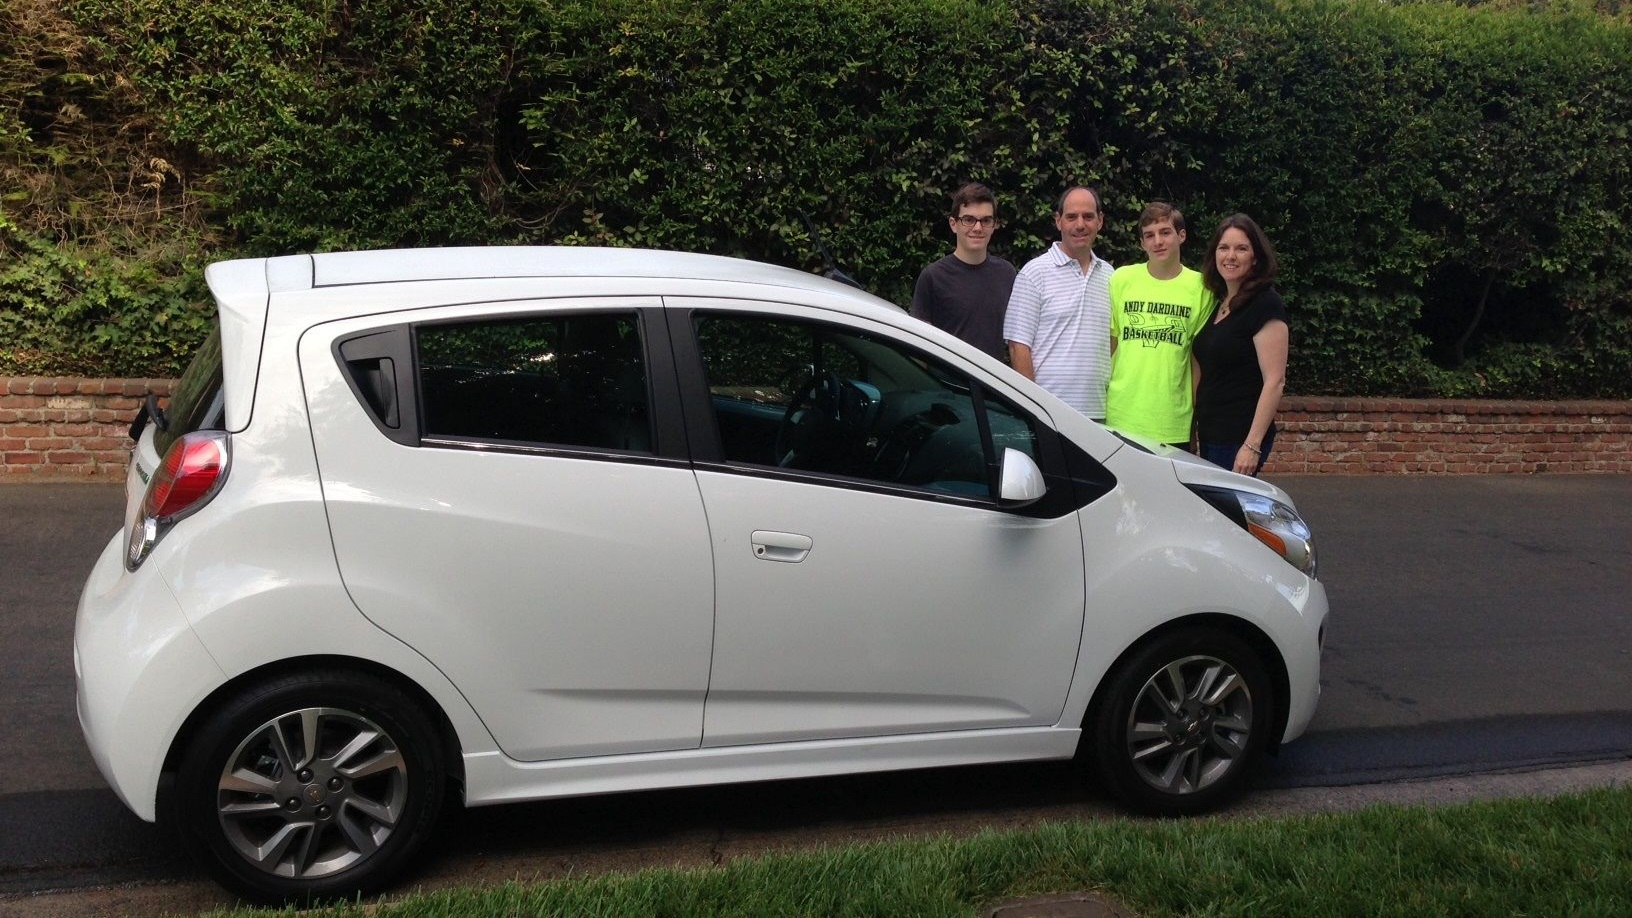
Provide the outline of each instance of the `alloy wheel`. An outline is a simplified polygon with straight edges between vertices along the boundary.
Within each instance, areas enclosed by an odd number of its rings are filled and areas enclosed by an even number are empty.
[[[1150,787],[1167,794],[1190,794],[1203,790],[1226,777],[1247,752],[1254,718],[1252,693],[1244,676],[1227,662],[1212,656],[1197,655],[1174,660],[1153,674],[1138,691],[1127,722],[1126,746],[1135,774]]]
[[[309,707],[282,714],[253,729],[227,759],[217,782],[217,812],[224,838],[244,861],[266,874],[297,880],[319,879],[353,868],[375,855],[397,829],[408,794],[408,766],[396,740],[363,715],[332,707]]]

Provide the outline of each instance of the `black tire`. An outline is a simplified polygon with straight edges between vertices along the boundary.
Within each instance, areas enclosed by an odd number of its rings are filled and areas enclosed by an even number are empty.
[[[1265,750],[1275,705],[1272,686],[1257,652],[1240,639],[1217,629],[1194,627],[1161,634],[1125,658],[1109,676],[1085,726],[1097,772],[1108,790],[1131,808],[1157,816],[1190,815],[1215,809],[1241,793]]]
[[[437,731],[415,701],[384,682],[362,674],[335,670],[285,676],[242,690],[212,712],[182,754],[173,795],[172,813],[178,834],[191,852],[222,884],[249,901],[260,903],[311,903],[369,895],[387,885],[417,851],[435,823],[443,801],[445,782],[442,748]]]

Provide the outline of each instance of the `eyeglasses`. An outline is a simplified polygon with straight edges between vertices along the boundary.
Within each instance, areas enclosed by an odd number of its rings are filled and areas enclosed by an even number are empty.
[[[977,217],[965,214],[954,218],[957,224],[965,228],[972,228],[978,225],[983,228],[995,228],[1002,225],[1001,221],[994,217],[990,216]]]

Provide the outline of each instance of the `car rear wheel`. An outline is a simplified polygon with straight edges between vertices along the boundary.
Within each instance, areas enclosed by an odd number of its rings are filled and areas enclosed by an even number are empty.
[[[371,894],[389,882],[420,846],[436,820],[443,799],[444,775],[440,742],[432,723],[408,697],[381,681],[360,674],[334,671],[283,677],[239,692],[212,714],[187,747],[178,772],[174,798],[179,835],[224,885],[255,902],[309,902]]]
[[[1104,694],[1091,712],[1089,730],[1099,777],[1111,792],[1137,810],[1160,815],[1185,815],[1215,809],[1242,791],[1266,745],[1275,700],[1260,657],[1249,645],[1228,633],[1208,628],[1187,628],[1159,636],[1124,660],[1109,676]]]

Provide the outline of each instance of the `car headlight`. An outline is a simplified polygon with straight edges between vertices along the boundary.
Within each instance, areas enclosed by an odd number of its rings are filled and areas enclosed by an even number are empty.
[[[1226,488],[1191,486],[1192,490],[1300,571],[1312,578],[1317,577],[1318,566],[1315,544],[1309,526],[1290,505],[1264,496]]]

